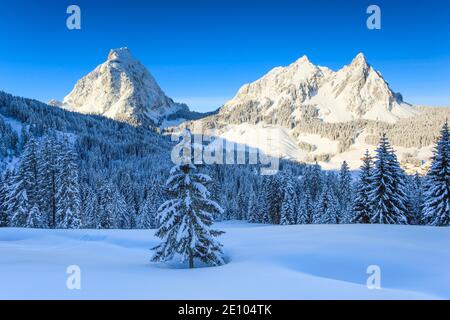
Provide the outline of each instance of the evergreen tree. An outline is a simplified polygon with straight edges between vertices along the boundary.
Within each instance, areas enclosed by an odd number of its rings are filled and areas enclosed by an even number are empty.
[[[356,189],[356,196],[354,200],[353,211],[354,215],[352,221],[352,222],[357,223],[363,223],[367,224],[371,222],[371,205],[369,196],[371,184],[371,179],[373,166],[372,157],[367,149],[363,159],[363,163],[360,169],[360,173],[359,178]]]
[[[82,203],[82,210],[84,218],[83,224],[83,228],[90,228],[95,229],[98,225],[97,210],[98,212],[97,198],[96,193],[88,186],[86,185],[83,187],[84,191],[84,197]]]
[[[255,192],[251,192],[249,196],[248,211],[247,215],[249,223],[259,223],[261,222],[261,218],[259,214],[260,210]]]
[[[281,218],[281,207],[283,199],[283,193],[281,189],[280,182],[280,175],[273,175],[271,176],[266,176],[264,180],[263,188],[263,192],[265,199],[264,204],[265,202],[266,207],[264,210],[263,222],[266,223],[276,224],[280,224]]]
[[[27,220],[25,227],[30,228],[44,228],[46,227],[45,220],[39,209],[37,205],[34,205],[30,211],[29,212]]]
[[[380,140],[379,146],[376,150],[375,164],[372,175],[369,194],[369,198],[371,205],[371,223],[384,224],[407,224],[407,207],[406,209],[407,196],[405,192],[405,185],[404,174],[400,167],[395,154],[384,134]]]
[[[59,164],[58,176],[56,178],[57,189],[56,194],[56,204],[57,226],[59,228],[72,228],[76,229],[81,228],[82,224],[81,219],[81,204],[79,182],[77,160],[77,155],[66,139],[65,146],[58,160]]]
[[[39,187],[38,178],[38,144],[35,138],[30,137],[26,145],[21,163],[21,173],[20,178],[24,179],[24,183],[27,193],[27,195],[30,207],[38,204],[39,195],[38,194]]]
[[[280,216],[281,214],[280,224],[287,225],[294,224],[296,219],[297,196],[295,190],[293,182],[293,176],[287,175],[283,178],[284,184],[283,193],[284,193],[282,202]]]
[[[37,201],[38,180],[37,179],[37,144],[34,138],[30,137],[24,148],[24,152],[21,158],[18,170],[11,182],[13,182],[9,188],[7,198],[7,210],[11,215],[11,226],[16,227],[24,227],[27,225],[28,217],[30,211]]]
[[[157,210],[155,210],[155,208],[154,204],[155,200],[149,197],[144,200],[142,207],[138,216],[138,227],[144,229],[153,229],[157,227],[158,226],[157,219]]]
[[[339,208],[339,203],[330,186],[326,185],[319,199],[317,206],[315,217],[314,219],[315,223],[324,224],[336,224],[340,223]]]
[[[342,164],[339,174],[338,187],[338,196],[341,214],[342,219],[340,223],[350,223],[351,219],[352,209],[352,182],[348,165],[345,160]]]
[[[15,185],[13,189],[13,193],[9,199],[8,211],[12,213],[10,224],[13,227],[25,227],[27,223],[29,211],[30,211],[28,198],[26,190],[19,180]]]
[[[423,224],[423,217],[422,210],[424,198],[423,192],[423,188],[422,179],[417,172],[414,176],[408,177],[408,201],[407,205],[408,215],[408,224],[415,225],[419,225]]]
[[[423,214],[424,215],[423,219],[424,223],[433,226],[448,226],[450,223],[450,143],[448,122],[446,122],[441,131],[441,136],[435,147],[433,162],[430,170],[427,176],[427,181],[425,187]]]
[[[9,224],[9,220],[10,220],[8,208],[7,204],[9,192],[10,192],[9,187],[12,183],[11,178],[11,174],[9,170],[7,170],[3,178],[2,179],[0,175],[0,227],[7,227]]]
[[[136,217],[138,216],[140,208],[139,205],[139,201],[137,201],[136,193],[134,185],[132,181],[132,177],[129,173],[125,173],[122,178],[120,183],[118,187],[122,195],[125,202],[125,208],[123,210],[127,212],[126,217],[123,217],[121,223],[129,223],[123,228],[134,228],[136,225]]]
[[[161,202],[164,198],[160,188],[157,184],[157,180],[153,179],[145,189],[144,199],[137,218],[137,227],[144,229],[153,229],[158,227],[157,214],[158,209]]]
[[[312,224],[313,222],[314,209],[314,205],[308,192],[305,192],[303,197],[301,197],[297,210],[297,216],[296,223],[299,224]]]
[[[50,228],[57,228],[56,198],[57,188],[56,184],[57,174],[57,157],[60,152],[59,147],[59,143],[54,135],[50,134],[43,139],[43,144],[41,152],[41,156],[38,162],[38,177],[39,191],[38,189],[39,199],[38,203],[41,212],[46,218],[47,223]]]
[[[105,181],[101,187],[99,199],[99,206],[98,223],[97,228],[104,229],[112,229],[117,227],[115,198],[114,198],[116,194],[115,189],[113,183],[109,181]]]
[[[171,260],[177,252],[185,260],[189,260],[189,267],[193,269],[195,259],[199,259],[205,263],[216,265],[222,265],[224,262],[221,256],[222,252],[222,246],[215,238],[224,232],[211,229],[214,212],[219,212],[223,210],[216,202],[209,200],[210,194],[204,184],[211,183],[211,178],[206,174],[193,173],[196,168],[192,163],[184,163],[173,167],[170,173],[171,175],[166,183],[168,193],[174,198],[163,203],[158,211],[160,226],[155,235],[162,239],[162,243],[154,248],[156,254],[152,257],[154,262]]]

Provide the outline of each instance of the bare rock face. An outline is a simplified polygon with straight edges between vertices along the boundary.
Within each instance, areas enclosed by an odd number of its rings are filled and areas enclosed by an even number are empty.
[[[186,105],[176,103],[163,92],[151,74],[139,61],[135,59],[127,48],[120,48],[111,50],[106,61],[77,82],[73,90],[64,98],[63,107],[81,113],[102,115],[106,117],[135,124],[158,124],[167,117],[177,112],[189,110]]]
[[[228,118],[235,112],[242,113],[246,106],[251,106],[252,112],[256,109],[261,118],[270,118],[289,109],[293,118],[297,119],[305,114],[305,109],[315,108],[317,116],[325,122],[345,122],[359,119],[376,120],[385,122],[394,123],[400,119],[417,115],[417,111],[408,104],[403,102],[401,95],[393,92],[380,73],[375,70],[368,64],[364,55],[360,52],[350,64],[335,72],[325,67],[316,66],[305,56],[288,66],[275,68],[260,79],[250,84],[244,85],[233,99],[227,102],[218,113]]]

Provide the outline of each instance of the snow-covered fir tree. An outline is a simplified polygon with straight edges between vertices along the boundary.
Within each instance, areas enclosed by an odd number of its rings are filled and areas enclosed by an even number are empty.
[[[154,201],[155,203],[154,199],[150,198],[146,198],[144,201],[139,213],[137,220],[137,226],[138,228],[147,229],[152,229],[156,228],[158,224],[156,214],[157,214],[157,210],[155,210]]]
[[[39,186],[38,190],[39,198],[39,207],[41,212],[46,218],[47,223],[50,228],[57,228],[57,210],[56,206],[57,200],[56,200],[58,167],[58,157],[62,151],[61,146],[56,136],[52,133],[44,138],[42,144],[40,158],[38,162],[38,182]]]
[[[97,196],[95,192],[85,183],[82,188],[83,195],[82,198],[83,225],[83,228],[89,228],[93,229],[97,228],[98,223],[98,219],[97,215],[98,209]]]
[[[209,199],[210,193],[205,186],[212,180],[207,174],[195,173],[196,168],[193,164],[185,162],[173,167],[170,172],[170,176],[166,183],[167,191],[172,198],[161,205],[158,211],[158,215],[160,227],[155,235],[162,239],[162,243],[154,248],[155,252],[152,260],[156,262],[171,260],[175,254],[179,254],[183,260],[189,262],[189,268],[194,268],[195,258],[212,265],[219,265],[224,264],[222,246],[216,238],[224,232],[212,228],[214,212],[219,212],[223,210],[215,201]]]
[[[353,215],[352,222],[357,223],[362,223],[367,224],[371,222],[371,205],[369,196],[371,184],[371,179],[373,166],[372,157],[367,149],[363,159],[363,163],[360,168],[360,172],[359,177],[356,188],[356,194],[353,205]]]
[[[152,182],[154,183],[150,183],[148,188],[147,188],[143,204],[140,209],[139,214],[137,219],[138,223],[137,227],[145,229],[153,229],[158,227],[157,214],[161,201],[164,197],[160,191],[162,190],[156,185],[156,181]]]
[[[277,175],[266,176],[264,179],[263,190],[263,195],[265,199],[264,204],[265,202],[266,207],[263,213],[263,223],[280,224],[281,218],[281,208],[283,197],[281,175],[277,174]]]
[[[294,184],[294,180],[292,176],[288,175],[285,175],[283,181],[283,197],[281,206],[280,219],[280,224],[287,225],[294,224],[296,220],[296,208],[298,204],[297,196]]]
[[[446,226],[450,225],[450,137],[448,123],[446,122],[442,128],[440,138],[435,147],[433,162],[430,170],[427,176],[425,188],[423,212],[423,220],[426,224],[434,226]]]
[[[399,164],[396,156],[386,136],[384,134],[380,140],[379,146],[376,150],[374,168],[372,173],[369,194],[369,198],[371,205],[371,215],[370,222],[377,224],[407,224],[407,199],[404,174]]]
[[[417,173],[413,176],[407,176],[408,200],[407,204],[408,216],[408,224],[415,225],[419,225],[423,224],[423,215],[422,211],[424,198],[423,192],[424,186],[423,188],[422,177]]]
[[[8,199],[8,212],[11,212],[10,226],[15,227],[24,227],[27,225],[28,215],[30,211],[29,202],[26,189],[23,185],[22,180],[18,180],[14,185],[11,194]]]
[[[322,193],[319,199],[314,217],[314,223],[323,224],[336,224],[340,223],[340,216],[339,203],[337,198],[334,194],[330,185],[326,185],[324,188]]]
[[[38,187],[37,170],[37,141],[33,138],[29,138],[27,143],[24,148],[24,152],[19,165],[17,172],[12,180],[13,183],[9,187],[7,198],[7,209],[11,218],[11,226],[16,227],[25,227],[27,224],[29,214],[32,207],[37,204],[38,197],[37,194]]]
[[[42,228],[46,227],[45,219],[41,212],[40,211],[37,205],[34,205],[31,209],[28,214],[26,225],[27,228]]]
[[[297,214],[296,223],[299,224],[312,224],[313,222],[314,209],[314,205],[308,192],[305,192],[303,196],[301,196],[299,202],[298,201]]]
[[[82,227],[81,218],[81,205],[79,181],[78,173],[77,158],[76,154],[67,139],[64,144],[66,145],[58,159],[59,168],[56,180],[57,187],[56,194],[56,205],[57,227],[60,228],[70,228],[77,229]]]
[[[11,177],[11,173],[8,169],[3,177],[2,178],[0,174],[0,227],[6,227],[9,225],[9,221],[10,219],[7,204],[9,192],[9,188],[12,184]]]
[[[352,216],[352,198],[353,194],[352,185],[352,179],[351,179],[349,167],[346,161],[344,161],[341,166],[339,174],[338,189],[338,198],[340,207],[341,215],[341,219],[340,223],[350,223]]]
[[[255,192],[251,192],[249,196],[248,209],[247,218],[248,216],[248,221],[251,223],[256,223],[261,222],[261,219],[259,214],[260,210],[260,209]]]
[[[313,202],[317,201],[318,197],[321,195],[323,186],[322,175],[322,171],[320,165],[316,162],[317,163],[312,166],[308,166],[305,171],[304,176],[304,182],[303,182],[305,190],[307,190],[309,193]]]
[[[114,184],[108,180],[104,180],[101,184],[99,199],[98,214],[98,221],[97,228],[104,229],[110,229],[117,228],[117,211],[117,204],[115,198],[118,193]]]

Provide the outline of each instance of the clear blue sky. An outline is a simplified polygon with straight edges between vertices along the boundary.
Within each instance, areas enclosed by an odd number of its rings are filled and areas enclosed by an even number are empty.
[[[107,0],[57,0],[12,1],[0,0],[0,89],[14,94],[46,101],[52,98],[62,99],[72,88],[76,81],[106,59],[110,48],[127,46],[148,68],[168,95],[191,105],[193,109],[205,111],[214,109],[233,96],[241,85],[255,80],[275,66],[287,65],[306,53],[313,63],[337,69],[350,62],[359,51],[364,52],[369,62],[382,73],[393,89],[402,93],[407,101],[419,104],[450,105],[450,0],[411,1],[403,0],[376,1],[356,0],[269,0],[211,0],[207,1],[189,0],[180,1]],[[82,30],[72,32],[66,28],[66,7],[71,4],[80,5],[82,14]],[[379,32],[366,29],[366,8],[371,4],[380,5],[382,12],[382,28]]]

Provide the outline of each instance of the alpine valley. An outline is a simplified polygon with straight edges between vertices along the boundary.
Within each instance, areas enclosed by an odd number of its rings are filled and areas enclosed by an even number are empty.
[[[150,73],[126,48],[112,49],[104,62],[76,83],[72,91],[60,102],[54,100],[48,103],[0,92],[0,299],[106,299],[315,299],[425,299],[450,297],[449,258],[450,221],[449,188],[450,130],[444,120],[450,116],[450,109],[409,105],[359,53],[349,65],[337,71],[315,65],[305,56],[286,67],[275,68],[260,79],[241,88],[235,97],[212,113],[200,114],[169,98]],[[170,157],[175,145],[168,133],[181,131],[184,127],[209,129],[208,133],[219,142],[223,138],[282,158],[274,175],[260,175],[261,163],[245,165],[173,165]],[[83,290],[69,290],[73,276],[67,266],[82,268]],[[371,267],[383,268],[382,286],[369,291],[366,270],[371,278],[376,272]],[[186,308],[179,313],[210,315],[214,310]],[[434,146],[436,150],[432,168],[428,170]]]

